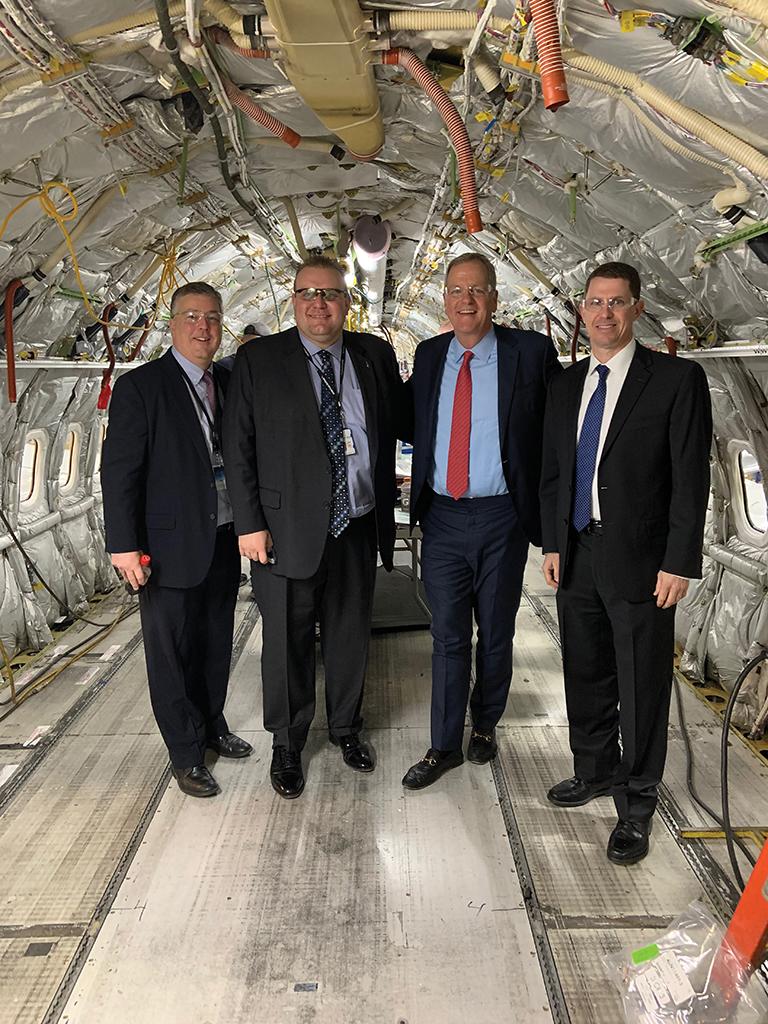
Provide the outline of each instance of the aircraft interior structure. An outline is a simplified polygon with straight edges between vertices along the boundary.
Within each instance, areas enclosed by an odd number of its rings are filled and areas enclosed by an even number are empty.
[[[765,0],[664,0],[649,10],[623,0],[263,0],[103,0],[0,0],[0,269],[4,299],[0,409],[0,1024],[246,1024],[488,1024],[507,1021],[617,1024],[625,1018],[618,987],[603,958],[629,945],[645,948],[697,899],[726,927],[768,832],[768,672],[757,657],[768,649],[768,7]],[[493,766],[463,765],[423,794],[403,792],[399,777],[427,744],[431,644],[415,546],[406,526],[410,450],[397,450],[402,497],[394,578],[377,597],[366,689],[366,729],[379,760],[374,775],[352,777],[325,741],[321,712],[310,734],[306,792],[298,802],[281,802],[268,785],[269,739],[261,723],[261,617],[245,583],[238,599],[227,717],[256,749],[246,764],[217,763],[223,793],[211,802],[188,799],[175,785],[149,708],[137,600],[126,593],[105,549],[100,466],[114,382],[168,350],[171,292],[189,281],[207,281],[224,296],[223,356],[234,354],[245,324],[267,336],[291,326],[295,266],[315,252],[343,261],[350,296],[349,328],[385,337],[407,379],[418,342],[442,332],[444,268],[458,254],[479,253],[493,261],[498,279],[497,323],[548,335],[565,367],[590,351],[579,305],[590,269],[607,261],[624,261],[640,271],[645,306],[634,337],[666,358],[697,361],[707,374],[714,420],[703,579],[694,580],[674,619],[677,651],[668,761],[649,857],[628,869],[604,860],[612,809],[600,802],[565,813],[545,801],[546,788],[570,770],[556,606],[531,548],[517,624],[512,687]],[[766,969],[753,977],[752,998],[731,1019],[768,1022]],[[721,747],[727,706],[728,789],[722,788]]]

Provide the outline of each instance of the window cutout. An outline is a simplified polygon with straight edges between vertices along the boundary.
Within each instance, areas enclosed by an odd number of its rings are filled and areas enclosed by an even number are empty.
[[[743,449],[739,454],[739,464],[745,513],[750,526],[755,530],[761,533],[768,531],[768,508],[763,483],[763,476],[755,456],[748,449]]]
[[[68,432],[62,456],[58,480],[61,493],[66,494],[74,490],[78,481],[80,438],[80,429],[73,426]]]
[[[29,435],[26,440],[23,452],[19,490],[20,508],[33,503],[35,495],[38,470],[41,459],[40,453],[41,447],[39,440]]]

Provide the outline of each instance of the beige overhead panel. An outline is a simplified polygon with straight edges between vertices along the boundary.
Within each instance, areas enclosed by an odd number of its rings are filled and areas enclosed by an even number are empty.
[[[351,155],[362,160],[374,158],[383,147],[384,133],[377,88],[369,57],[368,26],[356,0],[266,0],[267,13],[277,37],[283,69],[294,87],[325,126],[340,138]]]

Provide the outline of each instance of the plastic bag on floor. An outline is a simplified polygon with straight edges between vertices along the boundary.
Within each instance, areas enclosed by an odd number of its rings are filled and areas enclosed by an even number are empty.
[[[768,1020],[768,1000],[758,978],[749,976],[734,951],[720,945],[725,931],[704,904],[696,901],[653,943],[640,948],[629,947],[617,954],[604,956],[603,961],[621,994],[627,1024],[766,1024]]]

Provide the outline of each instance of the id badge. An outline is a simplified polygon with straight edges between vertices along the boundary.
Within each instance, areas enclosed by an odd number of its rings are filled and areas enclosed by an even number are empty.
[[[224,466],[220,464],[213,466],[214,479],[216,487],[218,491],[226,491],[226,482],[224,470]]]
[[[343,429],[344,448],[345,456],[351,456],[356,454],[356,450],[351,429],[347,427]]]

